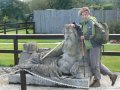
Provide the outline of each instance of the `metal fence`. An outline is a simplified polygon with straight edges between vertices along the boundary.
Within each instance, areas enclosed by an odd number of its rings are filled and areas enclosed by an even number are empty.
[[[72,8],[74,9],[64,10],[49,9],[45,10],[38,10],[34,11],[34,17],[35,27],[36,33],[53,34],[62,34],[63,32],[63,28],[65,24],[74,22],[74,21],[78,23],[82,21],[81,17],[78,16],[78,14],[79,8]],[[97,21],[105,22],[109,23],[113,21],[116,21],[120,20],[120,10],[118,9],[114,10],[91,10],[92,14],[99,20]]]

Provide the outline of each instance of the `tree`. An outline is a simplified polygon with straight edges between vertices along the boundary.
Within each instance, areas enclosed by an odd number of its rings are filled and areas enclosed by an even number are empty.
[[[117,3],[119,1],[120,2],[119,0],[118,0],[112,1],[114,0],[26,0],[26,2],[29,2],[30,9],[33,11],[33,10],[37,10],[52,9],[64,9],[79,8],[85,6],[86,6],[96,9],[105,9],[103,8],[108,9],[114,8],[113,7],[113,4],[115,3],[114,7],[115,6],[117,6],[118,8],[119,4],[120,3]],[[115,1],[116,1],[117,1],[116,3]]]
[[[72,7],[72,0],[54,0],[54,8],[57,9],[71,9]]]
[[[51,9],[68,9],[72,8],[72,1],[74,0],[31,0],[30,2],[30,6],[31,10],[38,10]]]
[[[18,16],[22,16],[26,13],[30,12],[29,8],[27,4],[18,0],[1,0],[0,4],[1,14],[2,19],[5,15],[6,16],[10,19],[16,18]]]
[[[75,8],[79,8],[83,6],[87,6],[91,0],[90,1],[88,0],[33,0],[29,1],[31,0],[27,1],[29,2],[29,5],[32,11],[34,10],[38,10],[51,9],[68,9]]]
[[[49,6],[48,1],[50,0],[32,0],[28,2],[30,3],[29,4],[31,11],[35,10],[39,10],[37,9],[42,10],[49,8]]]
[[[72,7],[77,8],[79,8],[85,6],[89,6],[87,5],[88,3],[91,4],[89,2],[92,0],[72,0]]]

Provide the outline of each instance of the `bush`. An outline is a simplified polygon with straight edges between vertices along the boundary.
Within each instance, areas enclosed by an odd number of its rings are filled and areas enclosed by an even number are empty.
[[[3,22],[8,22],[9,21],[8,16],[5,15],[3,18]]]
[[[114,5],[112,4],[94,4],[89,7],[92,8],[95,10],[101,10],[99,9],[106,10],[110,10],[114,8]]]
[[[106,4],[104,5],[103,6],[103,10],[110,10],[114,8],[113,5],[114,4]]]
[[[111,22],[109,25],[110,34],[120,34],[120,21],[113,21],[115,22]]]
[[[95,10],[100,10],[101,9],[101,5],[92,5],[89,7]]]

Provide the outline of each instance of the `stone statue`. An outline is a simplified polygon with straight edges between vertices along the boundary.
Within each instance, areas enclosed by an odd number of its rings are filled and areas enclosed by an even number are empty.
[[[77,32],[74,27],[73,27],[68,24],[68,25],[65,26],[65,34],[64,41],[65,39],[63,46],[63,50],[62,48],[63,53],[62,58],[58,61],[58,65],[60,70],[63,74],[67,74],[72,76],[74,78],[81,78],[88,77],[90,73],[89,70],[89,66],[87,64],[87,60],[83,60],[82,58],[81,43],[79,34]],[[86,72],[84,71],[85,69],[86,71]]]
[[[81,45],[80,37],[74,27],[73,27],[68,24],[65,27],[65,32],[64,43],[60,46],[59,47],[57,50],[52,50],[54,51],[50,53],[47,57],[42,60],[40,59],[42,58],[37,59],[39,60],[39,63],[37,64],[32,65],[31,67],[31,71],[37,74],[44,76],[51,77],[51,78],[56,76],[60,78],[60,77],[64,75],[67,76],[71,77],[72,78],[81,78],[88,77],[90,76],[90,72],[89,67],[87,64],[87,60],[83,60],[82,58]],[[32,61],[33,63],[33,60]]]
[[[75,28],[69,24],[66,24],[64,30],[65,28],[64,38],[64,42],[51,52],[50,53],[51,49],[38,49],[37,44],[35,43],[27,43],[23,45],[24,49],[20,56],[19,63],[19,64],[11,69],[17,69],[24,68],[28,69],[32,72],[36,74],[44,77],[53,78],[55,77],[62,80],[65,79],[61,77],[64,77],[74,79],[79,79],[90,78],[91,74],[89,66],[87,62],[87,58],[86,55],[83,61],[82,54],[82,50],[80,37]],[[43,57],[47,54],[48,54],[44,59]]]

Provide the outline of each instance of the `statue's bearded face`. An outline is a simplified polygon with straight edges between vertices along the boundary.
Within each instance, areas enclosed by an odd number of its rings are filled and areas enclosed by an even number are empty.
[[[64,34],[65,41],[69,41],[74,42],[76,41],[78,35],[74,27],[69,25],[66,25],[65,28],[65,34],[64,32],[65,36]]]
[[[77,32],[73,26],[67,25],[65,27],[64,40],[65,38],[64,49],[65,53],[67,50],[67,52],[71,52],[71,51],[75,53],[76,51],[77,53],[78,45],[80,44],[77,44],[81,41],[78,41],[78,36]]]
[[[70,30],[65,30],[65,40],[68,41],[68,40],[73,41],[74,38],[75,40],[75,36],[72,29],[68,29]]]

